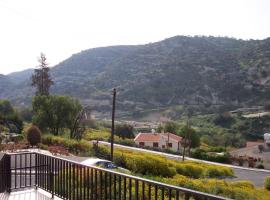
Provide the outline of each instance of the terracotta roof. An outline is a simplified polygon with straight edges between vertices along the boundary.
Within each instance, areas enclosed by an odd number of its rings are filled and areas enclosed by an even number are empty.
[[[135,137],[134,141],[143,142],[150,141],[159,142],[160,140],[160,134],[154,133],[140,133]]]
[[[166,137],[168,137],[168,134],[169,134],[169,138],[172,139],[173,139],[179,142],[182,141],[183,138],[177,135],[171,133],[164,133],[163,135]]]
[[[165,141],[167,139],[168,135],[169,134],[169,138],[175,140],[179,142],[182,140],[182,137],[176,135],[171,133],[144,133],[140,133],[135,137],[134,141],[141,142],[145,142],[149,141],[154,142],[159,142],[161,138],[161,136],[165,137]]]

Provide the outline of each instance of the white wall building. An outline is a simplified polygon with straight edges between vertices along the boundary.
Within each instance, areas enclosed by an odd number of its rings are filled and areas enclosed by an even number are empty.
[[[174,134],[170,133],[139,133],[135,138],[134,140],[136,144],[142,147],[149,147],[163,149],[169,149],[175,151],[181,151],[181,142],[183,138]]]
[[[264,136],[264,140],[267,145],[270,145],[270,133],[265,133]]]

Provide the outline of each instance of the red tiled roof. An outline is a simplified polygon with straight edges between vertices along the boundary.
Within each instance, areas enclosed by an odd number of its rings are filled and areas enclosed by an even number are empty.
[[[183,138],[177,135],[171,133],[165,133],[164,134],[167,138],[168,136],[168,134],[169,134],[169,138],[173,139],[179,142],[182,141]]]
[[[165,141],[167,139],[168,135],[169,134],[169,138],[175,140],[179,142],[182,140],[182,137],[176,135],[171,133],[144,133],[140,133],[135,137],[134,141],[141,142],[145,142],[149,141],[154,142],[159,142],[161,138],[161,136],[165,137]]]
[[[135,137],[134,141],[142,142],[151,141],[159,142],[160,140],[160,134],[154,133],[140,133]]]

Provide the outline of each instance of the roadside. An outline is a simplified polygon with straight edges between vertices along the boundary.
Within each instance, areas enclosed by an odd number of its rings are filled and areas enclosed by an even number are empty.
[[[192,158],[188,157],[185,157],[186,160],[188,160],[210,164],[221,166],[224,166],[232,168],[236,177],[235,178],[225,179],[231,181],[248,180],[253,182],[256,187],[262,187],[266,176],[270,176],[270,170],[256,169],[252,168],[248,168],[237,166],[226,164],[218,163],[202,160]],[[137,151],[146,152],[159,155],[162,155],[170,159],[178,160],[182,160],[182,156],[178,155],[171,154],[144,149],[133,147],[117,144],[113,145],[117,148],[123,148],[132,150]],[[105,145],[109,146],[111,144],[109,142],[99,141],[99,144]]]
[[[256,143],[252,146],[250,146],[238,149],[230,152],[231,155],[237,157],[241,157],[239,156],[246,157],[250,157],[263,160],[263,165],[265,169],[270,169],[270,151],[264,151],[260,153],[258,148],[258,144],[265,144],[263,143]]]

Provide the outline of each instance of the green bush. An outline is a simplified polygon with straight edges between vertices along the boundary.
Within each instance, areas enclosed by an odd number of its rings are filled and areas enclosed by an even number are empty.
[[[256,168],[260,169],[264,169],[265,168],[263,164],[262,165],[261,163],[257,165]]]
[[[122,145],[131,146],[135,146],[135,143],[133,139],[129,139],[125,138],[127,139],[116,139],[115,142],[121,144]]]
[[[216,167],[209,167],[205,172],[205,176],[207,177],[214,178],[212,177],[217,177],[221,175],[220,170]]]
[[[169,167],[165,159],[163,158],[158,158],[145,154],[141,154],[139,155],[131,155],[126,157],[127,161],[127,168],[133,172],[136,173],[144,175],[149,175],[167,177],[171,177],[175,175],[176,174],[176,170]]]
[[[172,177],[177,174],[187,176],[191,178],[202,178],[210,176],[215,178],[226,177],[231,177],[234,175],[232,169],[228,168],[229,167],[218,166],[202,163],[190,161],[184,161],[186,162],[169,160],[164,157],[145,153],[141,153],[127,150],[120,149],[116,149],[114,155],[114,160],[117,165],[127,168],[133,172],[149,176]],[[214,170],[211,168],[216,168]]]
[[[52,145],[60,146],[63,147],[71,152],[76,154],[87,155],[89,154],[92,155],[92,153],[91,151],[93,150],[92,146],[88,141],[82,140],[78,141],[73,139],[69,139],[57,136],[49,135],[44,135],[42,138],[42,143],[49,146]]]
[[[264,181],[264,185],[265,189],[269,190],[270,192],[270,176],[266,177]]]
[[[201,149],[197,149],[193,151],[192,152],[192,157],[199,159],[215,162],[222,163],[230,163],[230,155],[227,153],[226,153],[223,155],[211,155],[207,154],[207,152],[205,150]],[[213,150],[222,150],[218,148],[216,149]]]
[[[110,150],[109,152],[108,148],[101,146],[95,147],[94,145],[93,150],[93,155],[96,157],[105,159],[109,160],[111,155],[110,154]]]
[[[190,164],[186,163],[188,164],[182,163],[184,164],[179,164],[175,165],[176,170],[178,174],[183,175],[194,178],[201,178],[203,174],[203,168],[199,166],[197,166],[193,164]]]
[[[29,145],[34,146],[41,142],[41,132],[37,126],[31,126],[26,132],[27,136],[27,141],[31,144]]]
[[[38,146],[39,148],[44,150],[48,150],[48,145],[43,144],[39,144]]]
[[[266,190],[255,188],[252,183],[248,181],[226,182],[225,180],[209,179],[191,179],[187,177],[181,175],[177,175],[172,178],[152,177],[150,177],[151,179],[169,184],[183,187],[191,189],[198,191],[226,197],[229,198],[239,200],[269,200],[269,197],[270,193]],[[193,198],[196,199],[198,198]]]
[[[115,154],[114,157],[114,164],[116,164],[118,166],[125,168],[127,168],[127,162],[126,158],[123,154],[122,152],[122,154],[118,155],[120,154]]]
[[[235,187],[239,187],[244,189],[245,188],[249,188],[254,189],[255,188],[253,183],[250,181],[234,181],[236,182],[232,182],[232,186]]]

